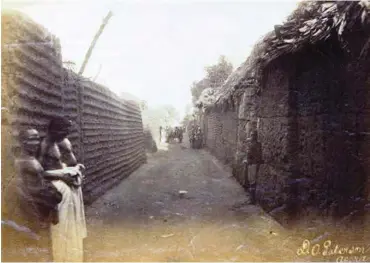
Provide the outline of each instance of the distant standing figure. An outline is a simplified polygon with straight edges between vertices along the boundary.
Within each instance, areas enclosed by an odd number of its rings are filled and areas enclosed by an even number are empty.
[[[159,128],[159,142],[163,141],[162,140],[162,129],[163,129],[161,125]]]
[[[253,205],[256,201],[256,184],[258,176],[260,165],[262,162],[262,146],[260,142],[258,142],[258,134],[255,130],[251,132],[251,136],[247,141],[248,146],[246,155],[246,159],[242,162],[247,166],[247,177],[251,198],[251,202]]]

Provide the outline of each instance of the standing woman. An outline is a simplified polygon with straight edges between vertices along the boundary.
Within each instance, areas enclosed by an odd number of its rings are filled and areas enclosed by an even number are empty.
[[[21,250],[25,249],[24,253],[18,251],[18,256],[22,254],[27,257],[27,260],[38,261],[50,261],[50,253],[43,253],[49,251],[50,243],[50,225],[58,223],[57,205],[62,201],[62,195],[51,183],[44,179],[44,175],[51,175],[58,176],[61,180],[70,181],[70,177],[61,171],[45,171],[39,162],[36,157],[40,144],[40,138],[36,129],[27,129],[20,132],[18,137],[21,149],[20,155],[15,162],[15,166],[17,173],[17,191],[18,202],[15,211],[16,220],[7,223],[13,227],[15,233],[12,237]]]
[[[71,144],[67,137],[70,131],[71,123],[69,120],[63,117],[58,117],[51,120],[48,129],[47,135],[41,143],[40,154],[39,159],[44,168],[49,170],[64,169],[71,170],[74,179],[69,183],[51,176],[47,177],[64,197],[58,206],[59,218],[59,223],[51,227],[52,246],[53,256],[53,260],[59,262],[83,262],[83,240],[87,235],[82,191],[81,187],[82,181],[82,171],[85,167],[81,164],[78,164],[72,150]]]

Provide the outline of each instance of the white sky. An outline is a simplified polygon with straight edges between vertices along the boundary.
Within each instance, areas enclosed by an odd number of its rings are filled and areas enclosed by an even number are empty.
[[[247,58],[254,43],[276,25],[280,23],[297,7],[297,1],[204,1],[138,1],[80,0],[76,1],[68,0],[27,0],[17,1],[7,0],[2,7],[10,7],[23,12],[48,29],[61,40],[63,60],[71,60],[77,64],[76,69],[80,68],[84,56],[103,19],[110,9],[114,13],[94,49],[84,75],[93,79],[101,68],[96,81],[106,86],[116,93],[127,92],[147,101],[149,105],[172,104],[183,114],[186,104],[191,102],[190,86],[192,82],[204,78],[204,67],[216,63],[220,55],[225,55],[236,69]]]

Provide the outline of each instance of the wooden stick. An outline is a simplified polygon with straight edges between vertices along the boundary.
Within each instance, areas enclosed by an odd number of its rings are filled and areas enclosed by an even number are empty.
[[[82,75],[91,56],[92,52],[93,49],[98,39],[102,33],[110,18],[111,18],[113,14],[110,10],[107,15],[104,19],[98,31],[94,37],[92,42],[86,54],[82,65],[80,70],[78,74],[81,75]]]

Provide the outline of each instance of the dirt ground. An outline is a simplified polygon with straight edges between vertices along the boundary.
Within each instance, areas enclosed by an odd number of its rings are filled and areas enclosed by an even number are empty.
[[[89,207],[86,212],[88,223],[88,237],[85,242],[85,261],[256,261],[297,260],[296,251],[298,247],[292,247],[288,233],[258,207],[250,205],[248,195],[245,191],[234,179],[229,171],[205,150],[194,150],[189,147],[189,143],[186,141],[181,144],[174,142],[169,144],[161,143],[158,152],[148,156],[148,162]],[[179,191],[187,191],[183,196],[179,195]]]
[[[350,223],[348,228],[329,222],[318,221],[306,215],[304,224],[285,229],[257,206],[250,205],[248,195],[232,176],[230,171],[205,150],[194,150],[189,147],[189,143],[185,140],[181,145],[176,141],[169,144],[163,143],[158,144],[159,151],[148,155],[148,162],[86,209],[88,228],[88,237],[85,241],[85,261],[160,261],[164,262],[185,261],[332,261],[370,261],[370,249],[366,224],[356,229]],[[360,250],[356,253],[349,253],[340,254],[339,249],[353,249],[353,244]],[[184,195],[180,195],[179,191],[187,191]],[[352,232],[354,243],[350,241]]]
[[[85,240],[85,261],[89,262],[124,261],[128,262],[137,261],[165,262],[184,261],[330,261],[370,261],[370,221],[357,225],[352,222],[342,225],[331,222],[323,222],[307,215],[300,215],[305,218],[304,224],[284,228],[257,206],[249,205],[248,195],[231,175],[230,171],[205,150],[194,150],[189,147],[189,143],[186,141],[181,144],[174,142],[169,144],[163,143],[159,144],[159,152],[147,155],[149,161],[86,209],[86,215],[88,227],[88,236]],[[7,255],[8,261],[37,261],[29,258],[31,254],[37,258],[44,255],[48,257],[47,250],[37,250],[27,243],[21,243],[23,237],[12,234],[12,239],[2,231],[2,236],[12,250],[2,248],[2,256]],[[182,197],[179,191],[186,191]]]

